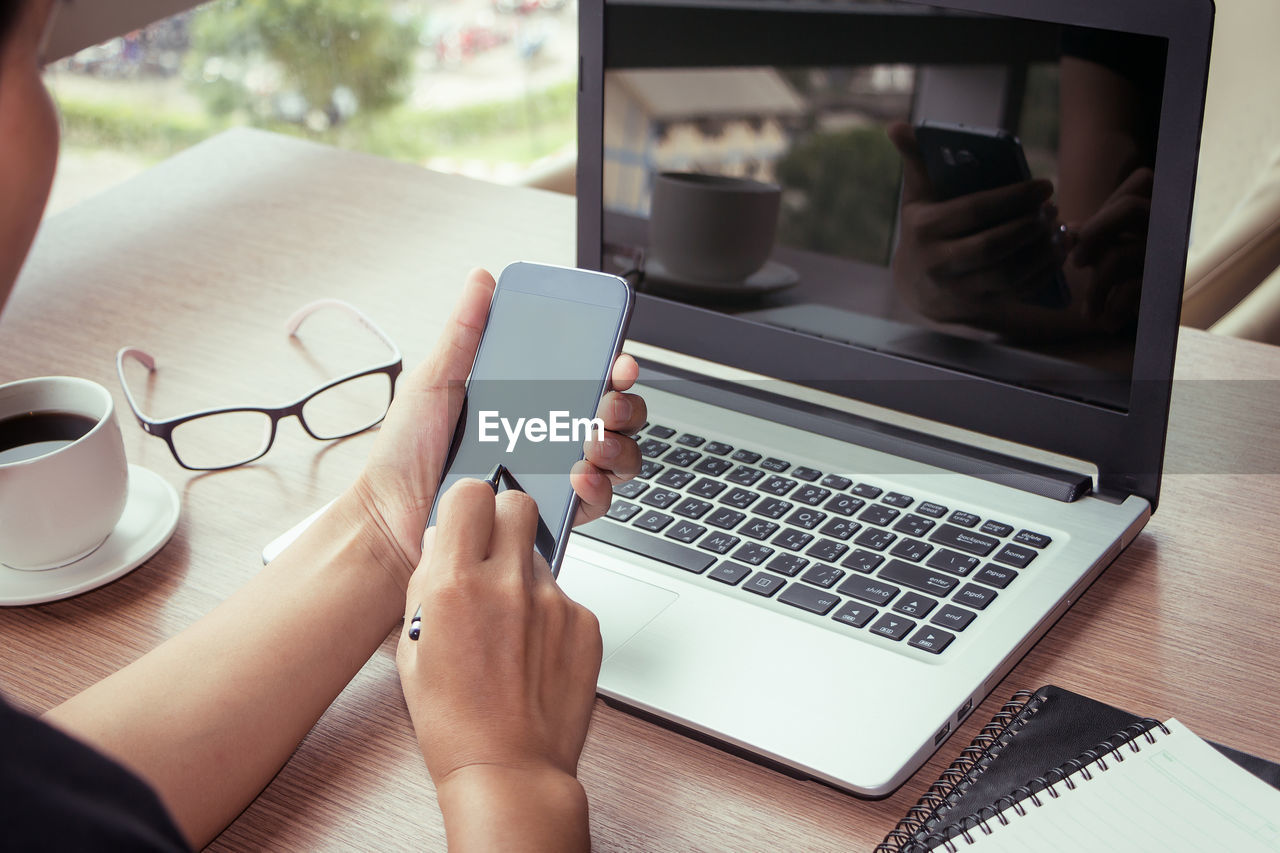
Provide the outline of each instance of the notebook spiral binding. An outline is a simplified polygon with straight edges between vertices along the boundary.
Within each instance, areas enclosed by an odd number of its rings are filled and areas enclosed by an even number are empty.
[[[1088,781],[1093,778],[1092,767],[1106,771],[1108,758],[1121,763],[1124,759],[1123,747],[1128,746],[1130,752],[1140,752],[1140,739],[1155,743],[1152,729],[1159,728],[1165,735],[1170,732],[1162,722],[1148,717],[1133,723],[1076,757],[1021,786],[940,832],[924,833],[929,823],[951,798],[962,793],[961,786],[983,759],[998,752],[1013,720],[1025,711],[1034,714],[1036,706],[1033,692],[1024,690],[1016,692],[1011,698],[910,810],[873,853],[913,853],[940,844],[947,853],[958,853],[961,838],[966,845],[974,843],[974,829],[991,835],[991,820],[1007,825],[1005,810],[1011,808],[1021,816],[1026,814],[1026,801],[1037,807],[1042,805],[1041,795],[1047,793],[1052,799],[1061,796],[1057,786],[1073,789],[1079,784],[1073,777],[1078,771],[1081,779]]]

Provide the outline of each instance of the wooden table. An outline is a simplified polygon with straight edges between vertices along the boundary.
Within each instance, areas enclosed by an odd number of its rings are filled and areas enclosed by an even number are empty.
[[[123,344],[154,353],[161,368],[141,394],[156,415],[203,406],[288,400],[339,370],[379,355],[359,326],[336,321],[298,346],[287,343],[282,322],[301,303],[320,296],[342,296],[366,310],[401,344],[410,365],[429,352],[465,272],[476,264],[495,270],[516,259],[573,262],[573,200],[544,192],[500,187],[255,132],[237,130],[214,139],[48,221],[0,324],[0,381],[58,373],[94,378],[115,391],[130,460],[160,473],[180,491],[184,511],[174,539],[145,566],[105,588],[60,603],[0,610],[0,690],[21,706],[40,712],[117,669],[207,612],[259,569],[261,546],[337,492],[354,476],[370,446],[371,435],[320,445],[290,424],[261,464],[201,477],[178,468],[165,447],[131,423],[113,371],[113,354]],[[1279,537],[1274,520],[1280,508],[1280,350],[1185,330],[1179,348],[1179,377],[1175,395],[1168,470],[1160,508],[1144,532],[927,765],[892,797],[873,803],[788,778],[598,704],[580,771],[591,800],[594,842],[599,850],[869,850],[1009,695],[1051,682],[1154,717],[1176,715],[1200,735],[1280,760]],[[390,638],[344,692],[266,791],[212,846],[217,849],[440,849],[443,829],[401,697]]]

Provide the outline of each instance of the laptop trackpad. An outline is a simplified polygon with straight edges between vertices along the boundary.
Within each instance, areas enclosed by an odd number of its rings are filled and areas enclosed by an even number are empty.
[[[565,560],[558,578],[560,586],[574,600],[591,610],[599,619],[603,643],[603,659],[607,659],[679,597],[676,593],[605,569],[575,556]]]

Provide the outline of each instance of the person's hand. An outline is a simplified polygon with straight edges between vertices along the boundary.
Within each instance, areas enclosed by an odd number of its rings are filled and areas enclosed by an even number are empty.
[[[597,618],[562,592],[533,546],[538,519],[537,506],[527,495],[510,489],[497,495],[483,480],[460,480],[443,496],[421,565],[410,580],[404,630],[396,656],[404,693],[420,747],[444,813],[450,849],[564,849],[587,846],[586,797],[576,779],[576,767],[587,733],[603,651]],[[409,618],[422,606],[420,640],[408,639]]]
[[[375,551],[388,555],[379,564],[390,571],[401,589],[420,560],[422,539],[461,409],[467,380],[486,321],[495,283],[490,273],[477,269],[469,275],[460,298],[432,355],[400,379],[398,390],[365,467],[352,490],[354,513],[373,530]],[[604,396],[599,412],[608,431],[604,441],[587,445],[586,459],[576,465],[569,477],[581,501],[576,523],[591,520],[608,511],[612,485],[638,474],[641,456],[631,436],[646,422],[647,412],[643,398],[626,392],[638,377],[638,365],[625,354],[614,363],[611,376],[611,391]]]
[[[1063,253],[1055,241],[1057,210],[1050,201],[1054,191],[1051,181],[1029,180],[946,200],[938,199],[929,178],[911,126],[903,121],[889,125],[887,134],[903,158],[903,182],[900,238],[892,263],[895,283],[907,302],[927,317],[942,322],[961,322],[981,325],[1007,303],[1018,301],[1042,285],[1061,263]]]
[[[1150,216],[1153,173],[1150,168],[1142,167],[1134,170],[1111,194],[1098,210],[1078,227],[1078,236],[1069,258],[1074,278],[1083,279],[1084,310],[1086,319],[1106,331],[1115,332],[1130,326],[1136,319],[1147,245],[1147,233]]]

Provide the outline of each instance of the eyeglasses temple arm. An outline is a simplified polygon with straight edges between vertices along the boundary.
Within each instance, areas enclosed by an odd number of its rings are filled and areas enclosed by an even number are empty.
[[[116,362],[118,377],[128,403],[133,413],[144,429],[156,422],[142,413],[132,393],[125,377],[124,368],[124,363],[127,358],[133,358],[144,366],[150,373],[156,370],[154,357],[141,349],[130,347],[123,347],[117,353]]]
[[[286,321],[285,327],[289,336],[295,336],[305,320],[317,311],[326,308],[338,308],[356,319],[372,332],[393,352],[397,359],[402,359],[401,351],[392,339],[367,315],[353,305],[343,300],[331,298],[327,298],[314,301],[300,308]]]

